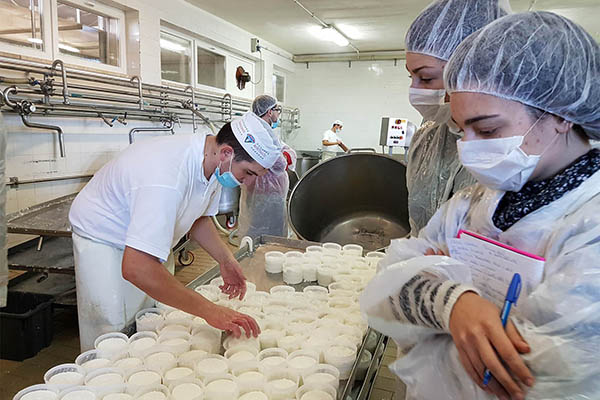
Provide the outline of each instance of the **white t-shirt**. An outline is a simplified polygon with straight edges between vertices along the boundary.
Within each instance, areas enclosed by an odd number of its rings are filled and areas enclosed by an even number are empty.
[[[203,171],[204,149],[206,134],[168,136],[139,142],[129,147],[99,170],[74,200],[69,215],[73,231],[82,236],[120,248],[128,246],[162,259],[166,260],[171,249],[189,230],[199,217],[217,215],[221,188],[214,174],[207,181]]]
[[[323,140],[325,141],[332,142],[334,143],[339,141],[340,140],[337,134],[331,130],[330,129],[326,131],[325,131],[323,135]],[[330,145],[332,146],[327,146],[323,145],[323,151],[326,151],[335,152],[337,148],[337,144],[336,146]]]

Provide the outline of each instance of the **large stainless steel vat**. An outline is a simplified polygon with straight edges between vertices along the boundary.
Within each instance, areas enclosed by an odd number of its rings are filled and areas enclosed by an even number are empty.
[[[410,230],[408,221],[407,192],[405,178],[406,169],[402,163],[384,155],[359,153],[340,156],[324,162],[315,167],[302,177],[292,193],[288,207],[290,225],[299,238],[319,242],[333,241],[342,244],[355,243],[363,245],[364,249],[375,250],[388,245],[391,239],[406,236]]]
[[[303,176],[313,167],[319,163],[321,157],[314,155],[310,155],[305,153],[301,153],[297,159],[296,166],[296,171],[299,177]]]

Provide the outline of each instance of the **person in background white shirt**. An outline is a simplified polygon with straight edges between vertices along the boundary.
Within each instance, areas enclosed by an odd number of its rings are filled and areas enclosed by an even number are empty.
[[[161,264],[167,259],[173,246],[187,233],[219,263],[224,284],[220,289],[231,297],[243,298],[246,290],[245,278],[236,259],[220,238],[210,217],[218,212],[221,187],[234,187],[242,183],[249,184],[267,171],[282,154],[272,139],[269,130],[256,115],[250,112],[222,127],[217,136],[195,135],[180,135],[151,139],[132,145],[99,170],[74,200],[69,217],[72,226],[81,350],[92,349],[97,335],[121,329],[131,322],[139,310],[152,305],[152,299],[203,318],[214,327],[231,332],[238,338],[242,327],[246,335],[257,336],[261,329],[251,317],[213,303],[194,291],[186,288]]]
[[[343,125],[342,121],[336,120],[333,124],[331,129],[324,132],[322,142],[323,147],[322,152],[321,161],[327,160],[336,156],[336,151],[338,145],[344,152],[348,152],[348,147],[342,142],[338,135],[342,131]]]

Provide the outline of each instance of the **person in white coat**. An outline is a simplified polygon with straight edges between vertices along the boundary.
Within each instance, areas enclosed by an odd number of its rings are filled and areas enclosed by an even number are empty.
[[[333,121],[333,123],[331,128],[324,132],[322,140],[322,150],[321,161],[325,161],[332,158],[336,157],[336,150],[339,146],[344,152],[348,152],[348,148],[341,140],[339,136],[343,128],[343,122],[339,120]]]
[[[475,183],[475,180],[459,162],[456,147],[456,140],[460,138],[459,129],[451,120],[450,107],[443,80],[443,72],[448,60],[458,46],[467,36],[507,13],[511,9],[505,0],[439,0],[432,3],[413,21],[406,35],[406,66],[411,78],[411,85],[409,89],[409,100],[412,106],[417,109],[424,119],[422,125],[413,137],[407,156],[407,171],[406,178],[408,194],[409,221],[412,235],[416,236],[442,204],[458,191]]]
[[[600,138],[600,46],[584,29],[565,18],[549,12],[532,12],[503,17],[468,37],[456,50],[445,69],[445,87],[450,95],[452,116],[465,135],[458,143],[459,160],[480,183],[461,191],[441,207],[417,237],[393,241],[375,279],[369,283],[361,299],[361,307],[369,316],[370,324],[380,327],[398,341],[412,344],[392,368],[408,385],[408,399],[585,399],[600,398],[600,241],[600,152],[589,143]],[[463,229],[546,259],[542,282],[520,297],[505,331],[501,323],[499,305],[471,282],[468,268],[448,257],[431,255],[449,253],[448,243]],[[487,367],[494,377],[487,387],[482,382]]]
[[[177,135],[136,142],[99,170],[74,200],[69,215],[73,233],[80,339],[82,351],[92,348],[96,337],[100,334],[121,329],[132,320],[139,310],[152,305],[152,299],[203,318],[211,325],[239,336],[241,327],[247,335],[258,335],[259,327],[251,317],[217,305],[179,283],[161,264],[166,261],[173,246],[187,233],[219,263],[224,283],[221,290],[230,296],[243,298],[246,288],[244,275],[234,256],[221,240],[210,217],[217,213],[221,186],[233,187],[242,183],[248,184],[266,173],[280,155],[280,150],[272,141],[271,134],[256,115],[249,113],[223,126],[216,136],[198,135]]]

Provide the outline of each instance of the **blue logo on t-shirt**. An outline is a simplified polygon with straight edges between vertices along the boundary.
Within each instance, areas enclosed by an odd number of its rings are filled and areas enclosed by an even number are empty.
[[[255,139],[251,134],[247,134],[245,141],[247,143],[253,143],[251,144],[255,143]]]

